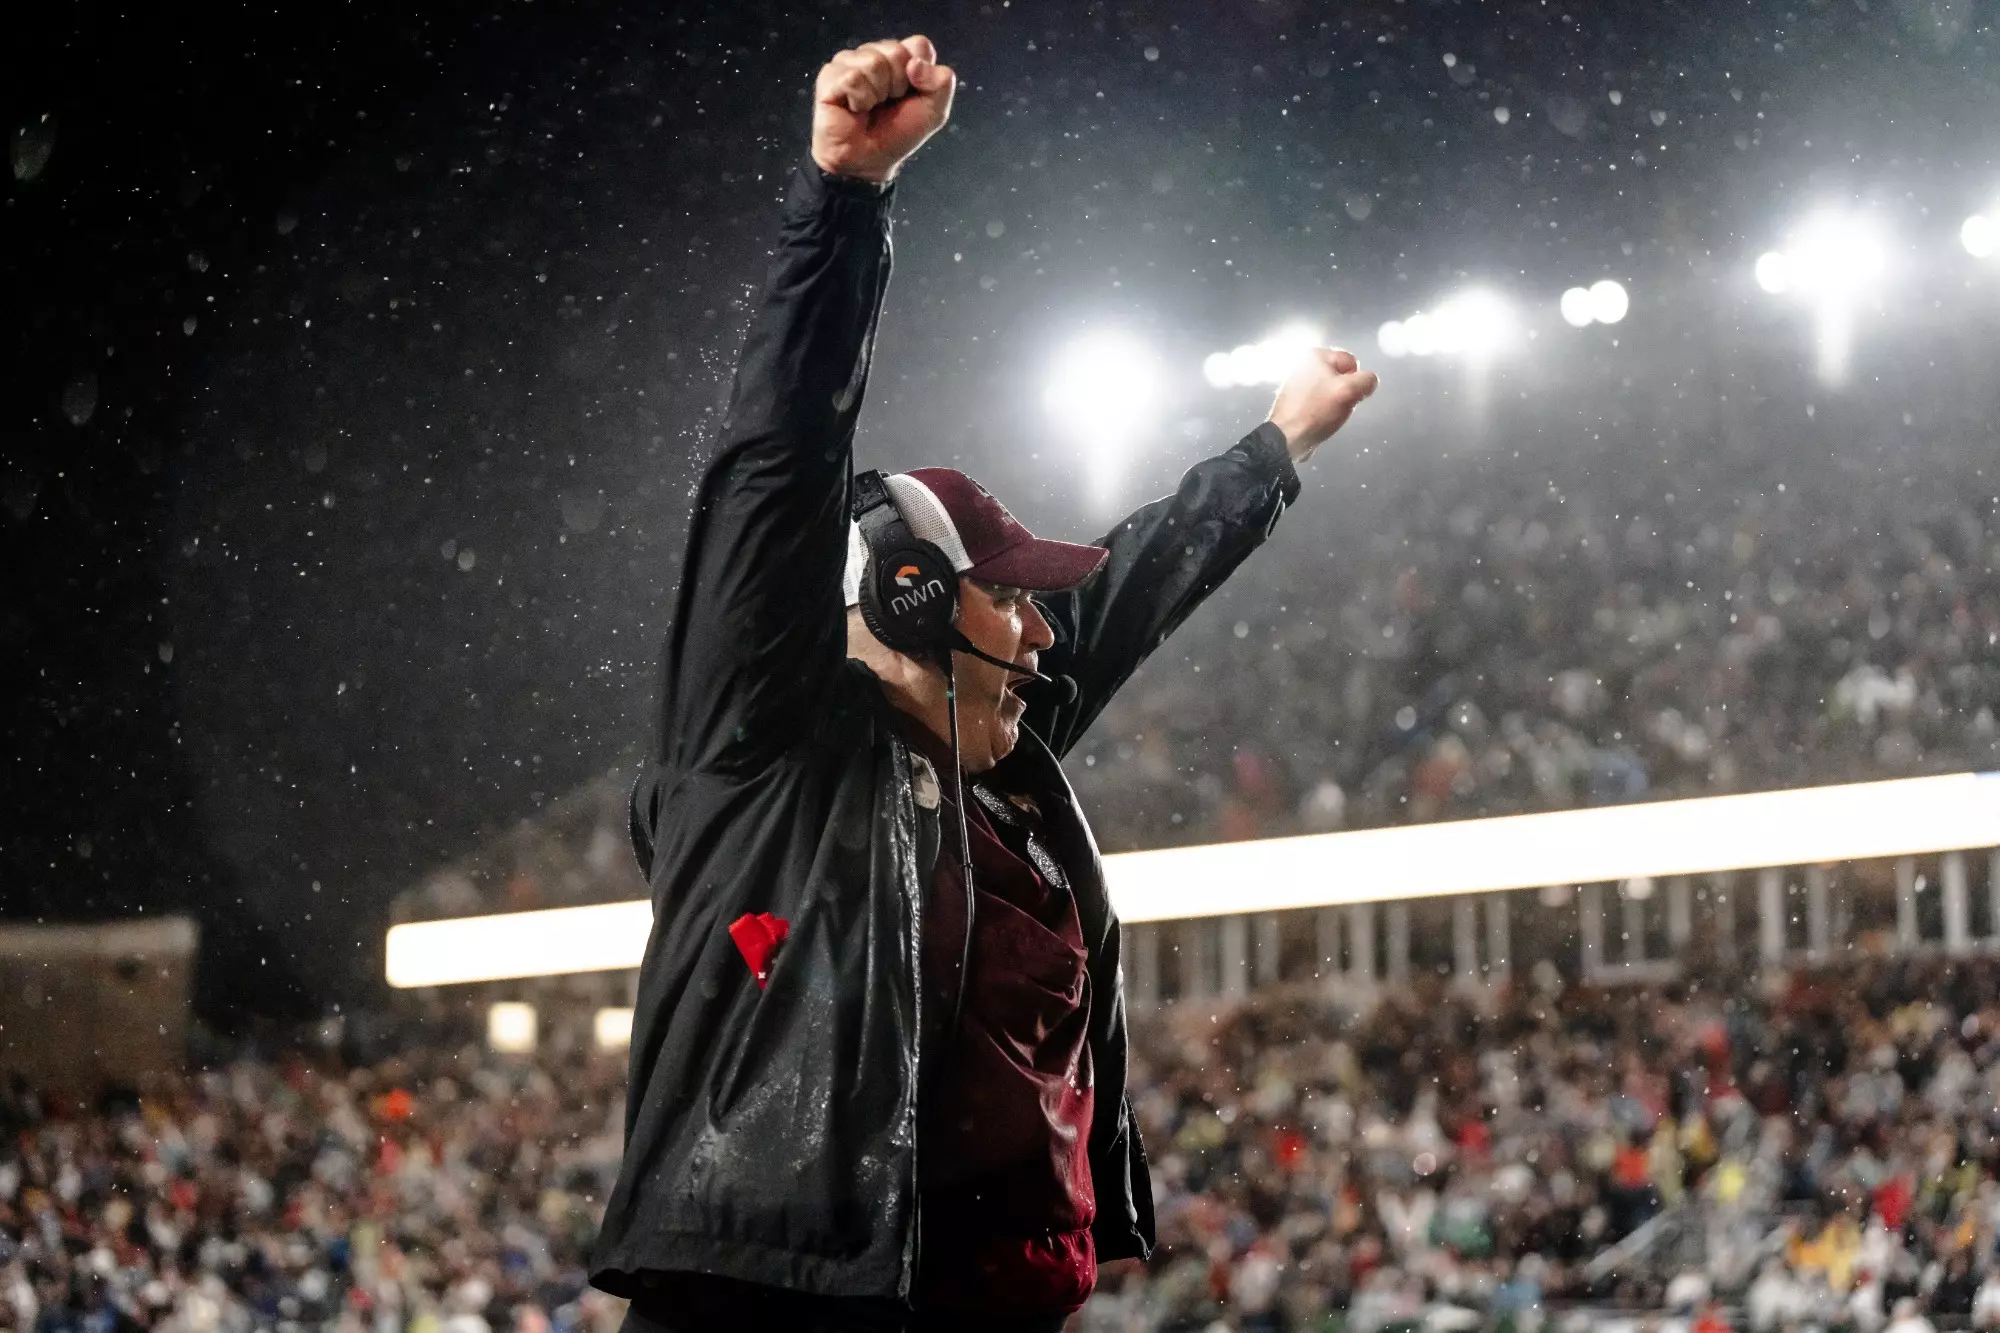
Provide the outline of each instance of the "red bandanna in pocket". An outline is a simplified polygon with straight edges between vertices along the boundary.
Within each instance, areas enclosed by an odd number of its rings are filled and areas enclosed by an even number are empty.
[[[728,931],[750,969],[760,990],[766,988],[772,958],[789,931],[789,922],[767,912],[742,915],[728,927]]]

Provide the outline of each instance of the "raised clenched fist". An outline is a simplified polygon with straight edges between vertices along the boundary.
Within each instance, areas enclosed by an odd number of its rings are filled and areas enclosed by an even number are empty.
[[[937,63],[935,48],[928,38],[920,36],[878,41],[838,53],[818,71],[810,151],[817,164],[826,172],[879,182],[889,181],[906,159],[947,122],[957,81],[953,69]]]
[[[1289,454],[1295,463],[1301,463],[1345,424],[1356,406],[1374,392],[1379,380],[1374,372],[1360,369],[1354,355],[1343,349],[1314,348],[1305,354],[1281,385],[1268,420],[1284,433]]]

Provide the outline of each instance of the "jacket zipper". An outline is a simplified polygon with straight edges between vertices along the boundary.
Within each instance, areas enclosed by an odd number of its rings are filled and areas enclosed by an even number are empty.
[[[909,955],[912,967],[913,1023],[911,1041],[910,1206],[909,1232],[905,1247],[907,1262],[901,1285],[903,1297],[914,1307],[922,1246],[921,1194],[918,1184],[918,1153],[920,1110],[923,991],[921,964],[923,896],[921,874],[916,876],[918,887],[910,902]],[[912,852],[913,860],[921,850],[924,818],[913,796],[913,755],[901,740],[891,737],[898,781],[896,799],[900,802],[907,800],[916,837]]]

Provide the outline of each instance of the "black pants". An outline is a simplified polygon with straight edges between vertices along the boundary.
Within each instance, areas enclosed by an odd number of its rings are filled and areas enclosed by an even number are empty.
[[[913,1312],[895,1302],[854,1298],[817,1297],[775,1288],[712,1279],[706,1284],[676,1293],[670,1300],[643,1299],[632,1302],[619,1333],[814,1333],[1062,1333],[1067,1316],[983,1317],[957,1311]]]

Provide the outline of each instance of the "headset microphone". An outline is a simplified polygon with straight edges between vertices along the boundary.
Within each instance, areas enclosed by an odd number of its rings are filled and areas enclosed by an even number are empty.
[[[1029,677],[1039,683],[1053,687],[1058,692],[1058,705],[1065,705],[1075,700],[1078,691],[1074,679],[1066,675],[1052,676],[993,656],[973,646],[960,631],[953,631],[951,645],[953,649],[1010,672]]]

